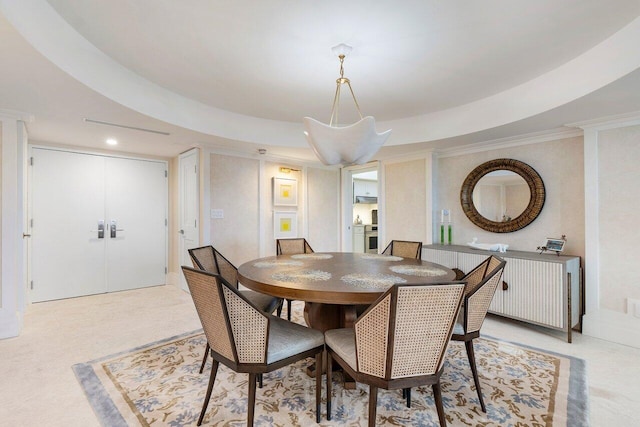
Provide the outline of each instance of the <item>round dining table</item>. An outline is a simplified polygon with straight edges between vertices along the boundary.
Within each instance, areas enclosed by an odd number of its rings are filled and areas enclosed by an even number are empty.
[[[263,293],[282,298],[305,301],[305,320],[310,327],[321,331],[343,327],[352,327],[356,319],[356,307],[369,305],[377,300],[388,288],[397,283],[416,284],[429,284],[447,282],[455,279],[455,272],[444,266],[419,259],[364,253],[334,252],[316,253],[271,256],[250,261],[243,264],[238,268],[239,282],[248,288]]]
[[[358,311],[373,303],[388,289],[396,283],[417,284],[434,284],[455,280],[455,272],[445,266],[417,259],[375,254],[338,252],[317,253],[271,256],[250,261],[243,264],[238,268],[238,279],[241,284],[252,290],[278,297],[305,301],[304,317],[308,326],[323,332],[330,329],[353,327]],[[356,386],[352,378],[344,373],[344,388],[353,390]],[[307,374],[314,377],[315,363],[307,368]]]

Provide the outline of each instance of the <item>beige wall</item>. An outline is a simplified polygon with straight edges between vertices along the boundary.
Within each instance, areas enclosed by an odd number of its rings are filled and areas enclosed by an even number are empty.
[[[600,307],[619,312],[626,312],[626,298],[640,299],[640,271],[637,267],[638,261],[637,250],[640,239],[638,206],[640,202],[640,125],[604,131],[600,134],[598,148],[599,207],[600,301]]]
[[[339,247],[339,171],[334,169],[309,168],[305,169],[300,165],[215,154],[210,155],[210,209],[224,209],[224,219],[209,219],[211,228],[209,242],[217,248],[237,266],[247,261],[262,256],[275,255],[275,245],[273,217],[275,211],[297,212],[297,237],[306,237],[315,251],[337,251]],[[296,179],[298,183],[298,202],[296,207],[273,205],[273,177]],[[297,170],[287,173],[279,172],[282,166]]]
[[[339,200],[340,188],[340,178],[339,171],[313,168],[307,168],[308,226],[308,240],[310,244],[315,251],[320,251],[327,252],[339,250],[340,210]]]
[[[384,235],[385,241],[380,241],[378,246],[382,249],[392,240],[405,240],[425,242],[426,232],[426,211],[427,207],[426,192],[426,179],[427,173],[425,159],[419,159],[404,162],[385,164],[384,169],[385,202]]]
[[[2,134],[3,126],[0,120],[0,188],[2,188],[2,165],[3,167],[2,158],[2,142],[3,144],[2,138],[3,132]],[[3,306],[2,291],[3,291],[2,280],[2,245],[0,245],[0,308],[4,307]],[[0,224],[2,224],[2,210],[0,207]],[[0,225],[0,243],[2,240],[2,228]],[[1,199],[1,193],[0,195],[0,201]]]
[[[209,242],[228,258],[232,262],[237,265],[258,257],[259,253],[259,177],[260,165],[258,160],[215,154],[210,155],[211,209],[222,209],[225,217],[221,219],[209,219],[211,233]]]
[[[565,253],[584,257],[584,182],[583,159],[583,137],[571,138],[443,158],[438,160],[437,174],[435,186],[436,211],[443,209],[450,209],[452,213],[453,235],[453,243],[463,245],[477,237],[479,243],[500,243],[509,244],[511,249],[529,251],[534,251],[543,244],[546,237],[559,237],[564,234],[568,237]],[[545,185],[546,195],[545,205],[539,217],[526,228],[511,233],[492,233],[481,229],[470,222],[462,210],[460,200],[460,189],[465,178],[473,169],[484,162],[500,158],[512,158],[527,163],[539,173]]]

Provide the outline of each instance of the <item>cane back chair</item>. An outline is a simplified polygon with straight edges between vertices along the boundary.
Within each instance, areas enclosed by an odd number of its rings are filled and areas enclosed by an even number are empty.
[[[212,359],[212,369],[202,410],[197,425],[201,425],[207,409],[218,369],[220,363],[239,373],[249,373],[247,426],[252,426],[254,419],[257,375],[274,371],[299,360],[315,356],[316,365],[321,367],[324,341],[322,332],[287,321],[261,311],[233,287],[228,285],[219,275],[183,266],[183,271],[209,346]],[[318,423],[320,417],[321,369],[316,369],[316,418]]]
[[[392,240],[382,253],[384,255],[389,255],[398,256],[406,258],[412,258],[419,259],[421,258],[422,242],[406,241],[396,240]]]
[[[190,256],[194,267],[198,269],[220,275],[222,279],[226,281],[228,285],[238,289],[238,277],[237,268],[217,250],[213,246],[210,245],[188,250]],[[259,309],[266,313],[271,313],[282,306],[283,300],[279,298],[253,291],[253,290],[244,289],[239,292]],[[206,363],[209,348],[209,344],[207,344],[200,370],[201,374]]]
[[[442,284],[408,285],[396,284],[381,296],[355,323],[354,328],[334,329],[325,332],[327,356],[327,419],[331,419],[332,360],[336,361],[358,382],[369,384],[369,426],[375,426],[378,388],[391,389],[403,389],[421,385],[432,385],[436,407],[441,426],[446,426],[440,383],[447,348],[464,293],[464,282],[451,282]]]
[[[292,255],[299,254],[314,253],[314,251],[306,240],[305,238],[293,238],[289,239],[276,239],[276,255]],[[287,299],[287,319],[291,321],[292,300]],[[281,316],[281,306],[278,310],[277,315]]]
[[[502,275],[507,262],[496,256],[491,256],[468,274],[470,279],[467,283],[461,313],[456,322],[451,340],[464,342],[477,393],[482,411],[486,413],[486,407],[483,398],[476,365],[473,343],[473,339],[479,337],[481,328],[498,285],[502,282]],[[482,270],[484,271],[482,279],[478,283],[474,283]]]

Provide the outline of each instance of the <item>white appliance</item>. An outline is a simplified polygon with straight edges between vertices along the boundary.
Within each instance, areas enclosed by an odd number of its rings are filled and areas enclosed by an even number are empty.
[[[353,225],[353,252],[361,253],[365,253],[365,225]]]
[[[378,227],[375,223],[371,225],[365,225],[365,231],[364,235],[365,239],[365,253],[378,253]]]

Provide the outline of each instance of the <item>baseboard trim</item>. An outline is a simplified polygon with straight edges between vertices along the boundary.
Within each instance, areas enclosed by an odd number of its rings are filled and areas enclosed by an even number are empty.
[[[18,312],[9,312],[8,310],[0,308],[0,339],[10,338],[15,337],[19,335],[22,329],[23,323],[22,314]]]
[[[168,272],[166,276],[166,283],[170,285],[177,286],[179,287],[179,280],[180,278],[177,272]]]
[[[640,348],[640,319],[633,316],[605,309],[600,309],[593,313],[583,315],[583,335],[589,336],[629,346],[636,348]]]

